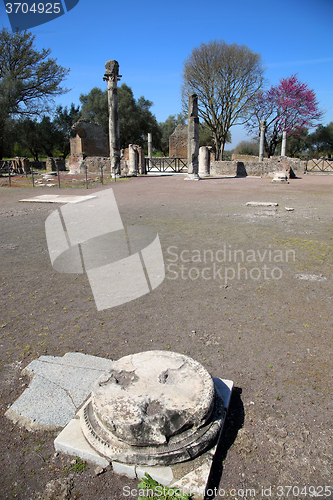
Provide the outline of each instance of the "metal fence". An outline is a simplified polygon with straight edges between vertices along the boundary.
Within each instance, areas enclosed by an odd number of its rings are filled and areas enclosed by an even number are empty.
[[[333,172],[333,159],[331,158],[322,158],[318,159],[308,159],[306,165],[306,172],[309,173],[328,173],[332,174]]]
[[[145,158],[145,164],[146,172],[151,172],[155,171],[162,172],[187,173],[187,160],[182,158],[162,157],[154,157],[152,158]]]

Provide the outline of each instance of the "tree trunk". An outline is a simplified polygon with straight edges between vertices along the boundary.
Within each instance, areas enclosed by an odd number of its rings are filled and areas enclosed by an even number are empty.
[[[218,137],[216,133],[214,133],[214,139],[216,152],[215,150],[215,160],[218,161],[221,159],[221,150],[222,146],[220,138]]]

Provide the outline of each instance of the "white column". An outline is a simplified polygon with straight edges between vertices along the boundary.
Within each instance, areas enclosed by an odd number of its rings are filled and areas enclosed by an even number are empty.
[[[286,156],[286,152],[287,136],[287,131],[283,131],[282,142],[281,152],[281,156]]]
[[[259,161],[263,161],[264,153],[264,142],[265,138],[266,122],[265,120],[261,120],[260,123],[260,137],[259,156]]]
[[[209,148],[205,146],[203,146],[199,148],[199,175],[200,177],[209,176],[210,172],[210,157]]]

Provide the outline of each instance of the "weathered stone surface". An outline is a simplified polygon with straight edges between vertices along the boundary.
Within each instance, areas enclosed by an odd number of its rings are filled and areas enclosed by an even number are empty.
[[[292,178],[304,174],[306,166],[306,161],[297,158],[281,157],[277,156],[269,158],[264,158],[263,161],[259,161],[259,157],[255,156],[238,155],[232,157],[233,161],[219,161],[211,160],[211,175],[236,175],[241,170],[243,176],[249,176],[268,177],[273,172],[284,170],[288,177]]]
[[[186,125],[179,124],[169,138],[169,157],[178,158],[182,158],[187,159],[187,155],[188,133],[188,126]]]
[[[103,130],[102,126],[97,123],[90,120],[81,119],[72,126],[73,131],[76,133],[76,137],[71,139],[71,154],[82,154],[85,156],[100,156],[105,157],[109,156],[108,138]]]
[[[61,171],[65,171],[66,170],[65,159],[63,158],[48,157],[46,161],[46,170],[49,171],[56,172],[57,170]]]
[[[111,170],[114,175],[120,174],[120,146],[119,125],[118,108],[117,85],[118,80],[120,80],[119,69],[119,63],[115,60],[108,60],[105,64],[105,72],[103,80],[107,81],[108,91],[109,124],[109,144],[110,150]]]
[[[189,178],[198,178],[198,172],[199,164],[198,160],[199,150],[199,128],[198,105],[198,98],[196,94],[192,94],[189,96],[188,117],[188,170]]]
[[[201,146],[199,149],[199,175],[200,177],[209,176],[210,172],[210,153],[209,148],[205,146]]]
[[[166,351],[150,351],[120,358],[94,385],[92,392],[92,401],[88,403],[80,417],[83,432],[89,442],[98,452],[111,459],[126,463],[153,465],[165,465],[193,458],[210,446],[217,437],[223,422],[224,410],[222,398],[216,390],[212,379],[203,366],[186,356]]]
[[[285,171],[281,171],[283,172],[275,172],[272,181],[274,183],[289,183],[287,175]]]
[[[166,444],[171,436],[191,427],[197,427],[208,418],[211,412],[214,398],[214,385],[212,379],[208,373],[201,365],[190,358],[174,353],[159,351],[151,351],[122,358],[116,362],[110,371],[101,377],[94,385],[92,393],[94,411],[105,425],[120,439],[132,445],[155,445]]]
[[[73,476],[71,476],[50,481],[46,486],[44,492],[38,495],[37,498],[39,500],[69,500],[71,497],[71,492],[73,488],[74,484]]]

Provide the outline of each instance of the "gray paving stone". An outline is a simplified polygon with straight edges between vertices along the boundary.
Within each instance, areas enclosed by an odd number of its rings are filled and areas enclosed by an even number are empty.
[[[10,408],[7,415],[10,419],[21,423],[20,417],[30,420],[33,425],[30,427],[39,426],[64,427],[75,414],[77,409],[72,400],[65,390],[45,378],[36,375],[31,382],[29,386]]]
[[[70,420],[74,417],[77,410],[82,405],[89,395],[93,384],[105,371],[109,370],[113,363],[112,360],[79,353],[67,353],[62,357],[42,356],[37,360],[32,361],[21,373],[30,376],[32,380],[29,386],[10,408],[6,414],[8,418],[28,428],[61,427],[65,427]]]

